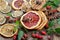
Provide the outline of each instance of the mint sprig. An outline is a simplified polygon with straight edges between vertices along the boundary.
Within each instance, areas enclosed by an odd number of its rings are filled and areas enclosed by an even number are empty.
[[[24,32],[21,30],[19,30],[18,35],[18,40],[21,40],[22,36],[23,38]]]

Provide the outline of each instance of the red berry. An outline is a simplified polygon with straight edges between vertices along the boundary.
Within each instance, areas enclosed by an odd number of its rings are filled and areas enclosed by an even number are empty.
[[[51,6],[48,6],[45,8],[50,9],[51,9]]]
[[[46,32],[44,31],[40,32],[44,35],[46,35]]]
[[[42,39],[43,37],[44,36],[39,36],[39,39]]]
[[[48,36],[48,40],[52,39],[50,38],[52,37]]]
[[[36,38],[39,38],[39,34],[35,34]]]
[[[28,36],[28,34],[24,34],[24,37],[27,38]]]
[[[55,9],[53,9],[52,12],[55,13],[58,11]]]
[[[7,21],[10,23],[11,23],[14,21],[12,20]]]
[[[42,39],[44,37],[39,35],[40,34],[35,34],[36,36],[36,38]]]
[[[19,18],[14,18],[13,22],[14,21],[15,23],[18,19]]]
[[[16,36],[13,36],[13,39],[16,40]]]
[[[48,22],[45,26],[45,28],[48,28],[49,27]]]
[[[36,37],[34,33],[33,32],[32,37]]]
[[[7,19],[11,18],[9,17],[11,16],[6,16]]]

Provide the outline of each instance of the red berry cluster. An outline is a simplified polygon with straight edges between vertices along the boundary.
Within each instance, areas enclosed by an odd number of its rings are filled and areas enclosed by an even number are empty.
[[[32,33],[32,37],[40,39],[43,39],[43,36],[39,35],[37,32],[36,34]],[[41,31],[41,33],[42,35],[46,35],[47,33],[45,31]]]
[[[42,39],[44,37],[38,34],[34,34],[33,32],[32,37]]]

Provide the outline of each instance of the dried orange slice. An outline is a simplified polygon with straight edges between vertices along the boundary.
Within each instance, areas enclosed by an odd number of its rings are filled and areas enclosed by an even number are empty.
[[[22,8],[25,2],[24,1],[26,0],[13,0],[12,5],[12,6],[14,9],[18,9],[18,10]]]

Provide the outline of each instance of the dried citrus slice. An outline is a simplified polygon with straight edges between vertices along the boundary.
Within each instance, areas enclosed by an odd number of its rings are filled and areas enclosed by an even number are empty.
[[[23,13],[23,11],[13,11],[12,14],[13,17],[18,17],[22,15]]]
[[[21,17],[21,20],[20,20],[23,26],[28,29],[33,29],[39,25],[41,21],[41,17],[39,15],[36,11],[30,11],[28,12]]]
[[[6,8],[8,4],[8,2],[4,0],[0,0],[0,10],[2,10]]]
[[[11,11],[11,7],[9,6],[8,5],[5,9],[1,10],[1,12],[6,13],[7,13]]]
[[[15,34],[16,34],[18,30],[16,29],[15,31],[14,28],[15,27],[17,26],[13,24],[6,24],[2,25],[2,27],[0,29],[1,36],[2,35],[6,37],[11,37]]]
[[[0,25],[4,24],[6,21],[6,19],[3,14],[0,13]]]
[[[30,2],[29,2],[32,8],[35,9],[39,10],[43,7],[46,2],[46,0],[30,0]]]
[[[48,20],[46,16],[43,12],[40,11],[38,12],[41,17],[41,21],[42,20],[40,24],[40,25],[35,28],[36,29],[40,30],[47,24]]]
[[[24,3],[25,0],[13,0],[12,5],[13,8],[16,9],[21,9],[23,7]]]

